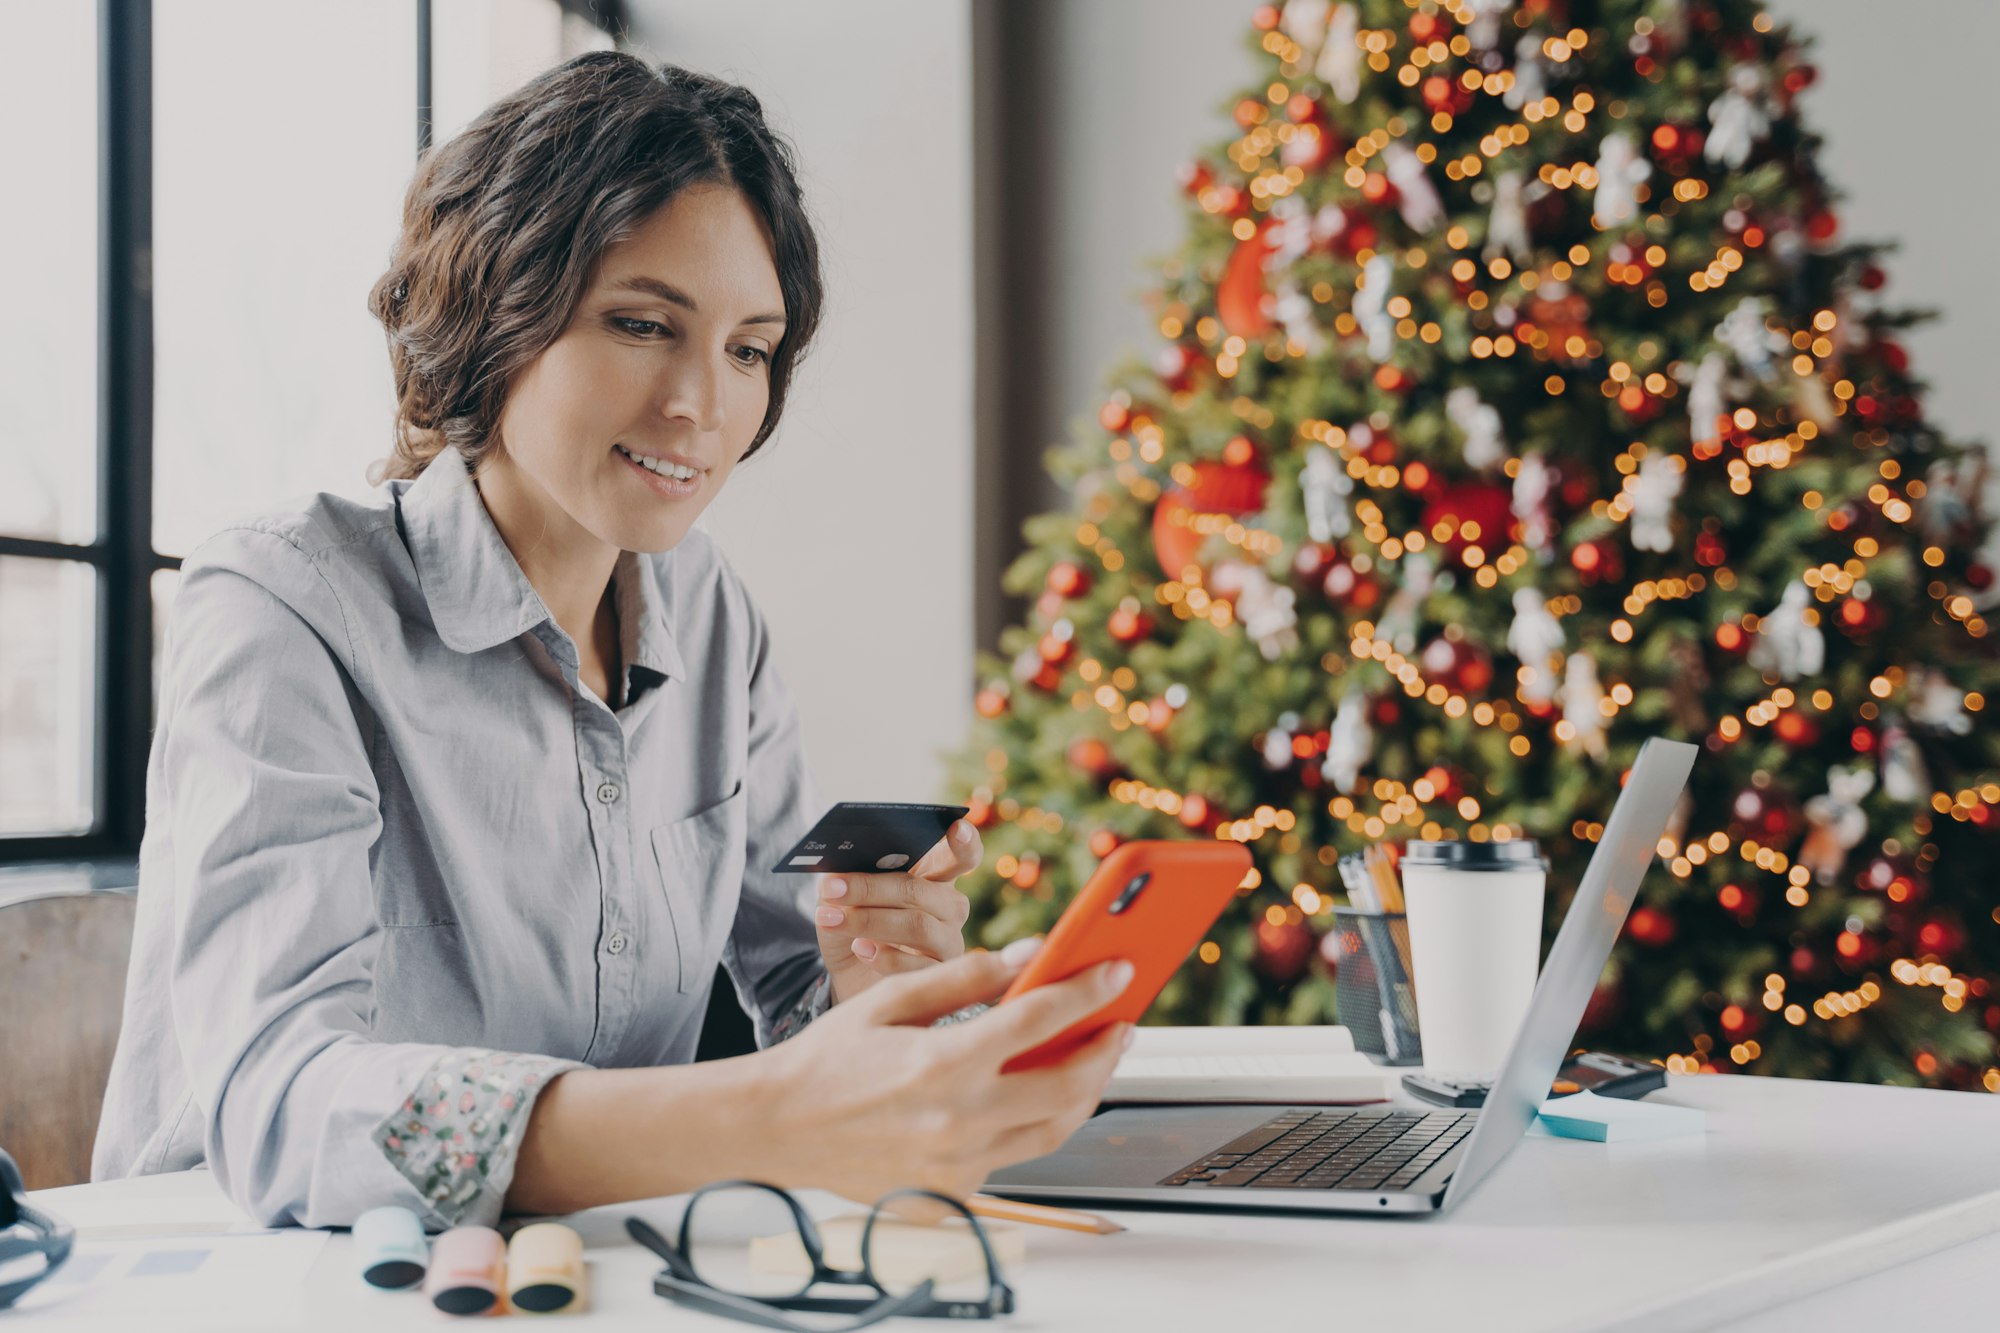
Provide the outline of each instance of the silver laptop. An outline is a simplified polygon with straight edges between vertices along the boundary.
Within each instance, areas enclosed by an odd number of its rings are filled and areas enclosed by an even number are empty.
[[[1644,743],[1539,976],[1522,1028],[1482,1110],[1413,1110],[1404,1108],[1228,1106],[1122,1108],[1097,1114],[1056,1153],[1003,1170],[985,1182],[987,1192],[1019,1198],[1198,1208],[1252,1208],[1318,1212],[1427,1213],[1451,1208],[1496,1167],[1522,1138],[1546,1097],[1694,763],[1696,746],[1653,738]]]

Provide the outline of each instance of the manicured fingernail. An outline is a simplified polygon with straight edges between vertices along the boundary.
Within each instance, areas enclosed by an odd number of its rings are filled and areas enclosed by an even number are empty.
[[[816,919],[819,925],[830,927],[841,925],[845,915],[840,908],[830,905],[823,905],[816,910]]]
[[[1134,965],[1130,961],[1121,959],[1110,964],[1106,973],[1106,984],[1114,994],[1123,992],[1132,981],[1135,971]]]
[[[1010,967],[1018,967],[1023,965],[1037,954],[1042,946],[1043,940],[1041,936],[1032,936],[1012,941],[1000,951],[1001,961]]]
[[[1136,1036],[1136,1025],[1127,1025],[1121,1039],[1121,1050],[1129,1050]]]
[[[954,841],[962,845],[969,844],[972,839],[972,828],[969,823],[962,821],[955,825],[952,836]]]
[[[842,898],[847,891],[848,885],[845,879],[836,877],[825,880],[822,889],[823,898],[830,900]]]
[[[852,952],[865,961],[873,959],[879,951],[879,946],[873,941],[863,938],[858,938],[852,942]]]

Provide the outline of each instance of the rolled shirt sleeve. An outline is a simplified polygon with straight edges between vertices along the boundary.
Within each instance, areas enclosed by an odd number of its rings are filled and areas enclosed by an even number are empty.
[[[205,1158],[228,1195],[264,1224],[345,1225],[371,1206],[401,1203],[437,1225],[493,1222],[500,1213],[533,1095],[577,1060],[371,1039],[375,1000],[372,978],[382,939],[371,875],[371,850],[383,827],[348,615],[316,560],[282,534],[240,527],[219,535],[186,563],[175,608],[173,665],[161,700],[158,778],[173,850],[169,996],[193,1105],[205,1119]]]

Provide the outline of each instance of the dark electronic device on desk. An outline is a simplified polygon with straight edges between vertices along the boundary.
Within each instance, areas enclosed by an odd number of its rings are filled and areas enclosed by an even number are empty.
[[[1571,1057],[1558,1072],[1550,1089],[1551,1099],[1587,1090],[1599,1096],[1638,1099],[1665,1086],[1665,1070],[1657,1065],[1612,1054],[1583,1051]],[[1417,1074],[1404,1075],[1403,1088],[1413,1096],[1436,1105],[1460,1108],[1483,1106],[1490,1083],[1458,1083]]]

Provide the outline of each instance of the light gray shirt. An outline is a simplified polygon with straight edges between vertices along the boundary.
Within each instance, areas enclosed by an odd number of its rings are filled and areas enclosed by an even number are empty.
[[[234,1200],[265,1224],[346,1225],[370,1206],[401,1203],[436,1225],[496,1219],[534,1091],[566,1068],[671,1065],[692,1059],[718,961],[766,1044],[801,1011],[823,1011],[828,991],[811,918],[812,877],[769,872],[820,811],[794,706],[774,667],[767,626],[711,538],[695,530],[669,553],[619,555],[613,579],[621,650],[609,707],[579,681],[577,652],[510,554],[459,456],[447,449],[415,481],[391,480],[359,499],[324,494],[221,531],[185,560],[166,652],[148,774],[136,927],[123,1020],[92,1163],[96,1180],[208,1165]]]

